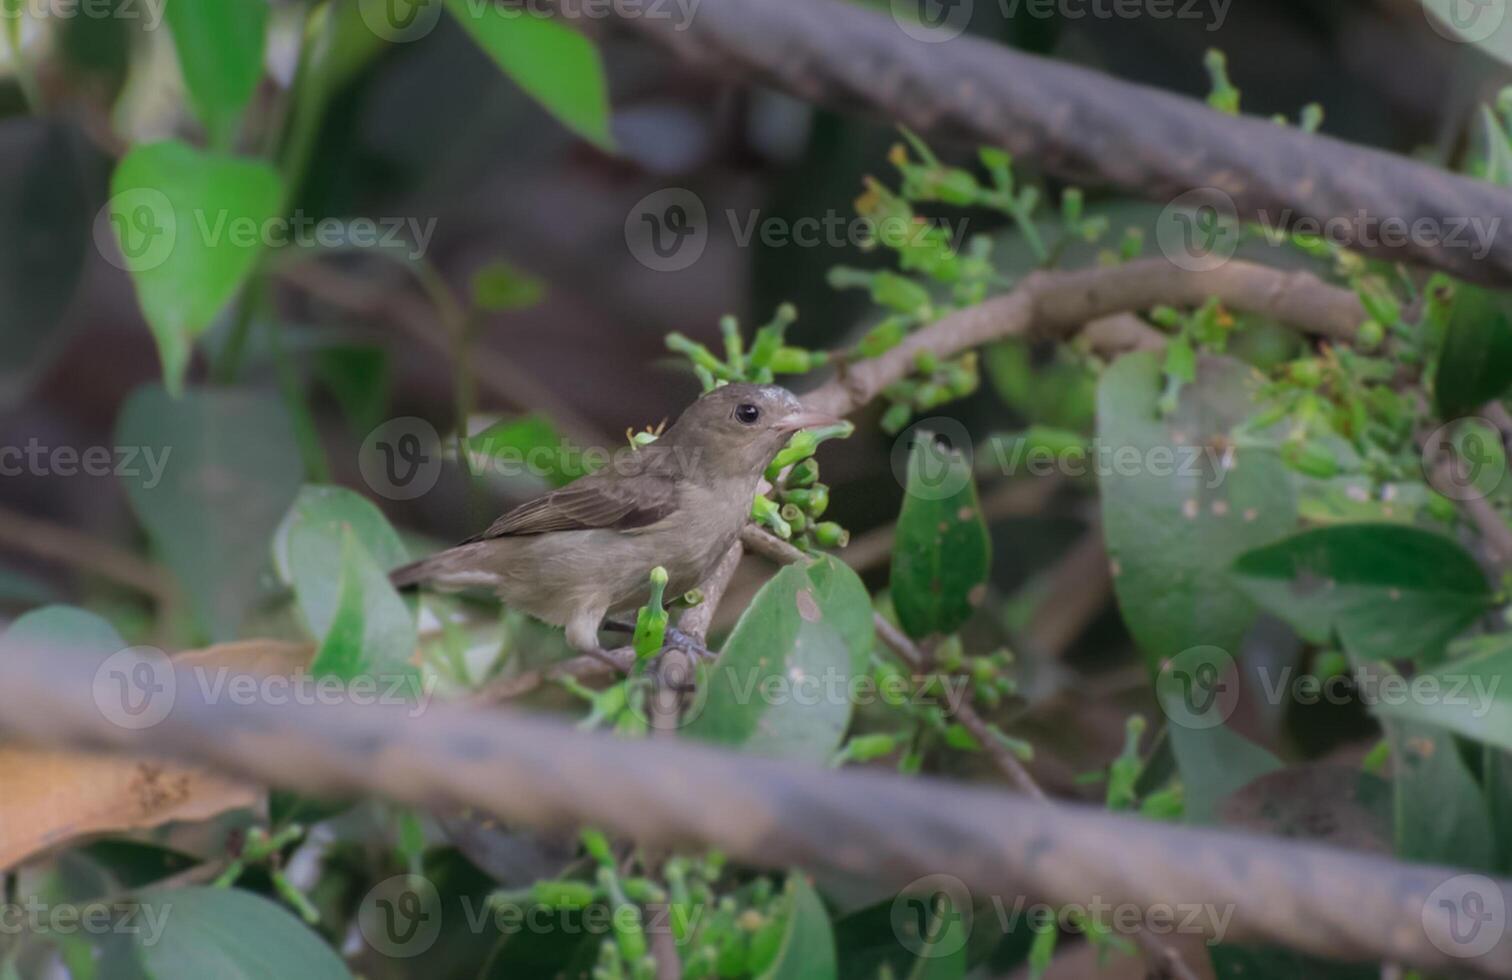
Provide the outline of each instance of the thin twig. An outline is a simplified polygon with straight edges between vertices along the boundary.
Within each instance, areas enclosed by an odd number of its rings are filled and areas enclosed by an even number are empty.
[[[1062,339],[1093,321],[1119,313],[1139,312],[1161,305],[1196,307],[1214,297],[1234,311],[1267,315],[1312,334],[1336,340],[1349,340],[1367,315],[1353,291],[1330,285],[1308,273],[1283,271],[1243,261],[1232,261],[1205,273],[1183,270],[1160,258],[1114,266],[1062,272],[1037,272],[1024,279],[1014,290],[951,314],[908,336],[902,343],[877,357],[853,363],[844,373],[803,397],[806,407],[829,414],[846,415],[878,396],[884,388],[912,374],[920,351],[947,357],[1011,335]]]
[[[0,545],[93,574],[148,595],[160,602],[172,602],[175,590],[173,579],[166,570],[114,545],[68,527],[28,516],[0,506]]]
[[[278,277],[323,301],[364,316],[387,316],[411,337],[449,358],[453,355],[455,337],[438,322],[438,314],[413,294],[384,282],[350,275],[328,264],[310,261],[284,265],[278,268]],[[585,445],[597,445],[605,435],[546,384],[508,358],[499,355],[482,345],[469,347],[470,369],[495,398],[515,407],[543,412],[563,433]]]

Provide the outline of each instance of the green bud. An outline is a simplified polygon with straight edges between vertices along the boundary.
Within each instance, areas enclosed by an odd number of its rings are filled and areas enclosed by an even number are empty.
[[[1361,324],[1356,335],[1356,344],[1362,349],[1368,350],[1377,347],[1384,338],[1384,329],[1380,321],[1376,319],[1368,319]]]
[[[960,670],[963,664],[964,650],[962,642],[958,634],[952,634],[941,641],[936,648],[936,659],[941,669],[950,674]]]
[[[770,367],[775,373],[790,374],[804,373],[823,363],[824,357],[823,353],[813,352],[797,347],[780,347],[770,359]],[[819,364],[814,363],[815,356],[819,358]]]
[[[853,737],[846,745],[846,755],[853,761],[860,763],[871,761],[890,754],[897,748],[898,738],[895,734],[877,733]]]
[[[581,831],[581,840],[585,849],[600,865],[613,866],[615,861],[608,839],[603,833],[595,829],[588,828]]]
[[[622,880],[622,884],[626,897],[637,903],[652,903],[659,904],[668,900],[665,892],[657,883],[642,877],[633,877]]]
[[[683,354],[691,359],[695,365],[709,372],[714,377],[731,381],[731,375],[727,366],[710,352],[704,345],[692,340],[679,332],[671,332],[665,338],[666,346],[674,352]]]
[[[789,502],[803,509],[809,517],[817,518],[823,514],[829,502],[829,491],[827,486],[823,484],[817,484],[811,489],[794,489],[787,491],[786,497]]]
[[[1067,226],[1075,226],[1079,224],[1083,215],[1084,197],[1081,188],[1071,187],[1063,191],[1061,203],[1062,219]]]
[[[531,900],[537,904],[555,909],[583,909],[597,900],[598,893],[595,887],[585,882],[575,881],[537,881],[531,887]]]
[[[856,352],[863,358],[876,357],[901,343],[908,331],[908,320],[898,316],[889,316],[871,328],[857,345]]]
[[[812,486],[817,481],[819,474],[819,466],[817,461],[811,457],[795,464],[789,472],[786,483],[788,487],[799,488]]]
[[[807,520],[803,510],[794,503],[786,503],[779,509],[779,516],[788,523],[794,533],[800,533],[806,528]]]
[[[934,171],[931,176],[929,189],[933,197],[945,203],[957,206],[967,206],[976,202],[980,192],[979,186],[973,175],[966,171],[956,168],[948,168]]]
[[[1308,441],[1288,441],[1282,445],[1281,455],[1284,461],[1293,468],[1307,475],[1323,479],[1333,478],[1339,471],[1339,464],[1332,452],[1320,444]]]
[[[1317,358],[1303,358],[1292,362],[1288,365],[1287,372],[1291,380],[1302,387],[1314,388],[1322,383],[1324,369],[1321,360]]]
[[[912,280],[884,270],[875,274],[871,283],[871,296],[874,302],[901,312],[919,315],[926,315],[932,302],[926,289]]]
[[[1436,492],[1430,492],[1426,501],[1427,511],[1435,518],[1446,523],[1455,521],[1458,512],[1456,506],[1452,500]]]
[[[847,546],[851,537],[848,531],[835,522],[826,521],[818,523],[813,526],[813,533],[816,541],[821,547],[830,548],[843,548]]]
[[[714,973],[717,955],[717,951],[712,945],[702,945],[689,956],[684,965],[683,975],[691,980],[698,980]]]
[[[903,402],[894,402],[884,413],[880,421],[882,431],[890,435],[895,435],[903,430],[913,417],[913,409],[910,404]]]
[[[922,411],[926,411],[948,403],[953,397],[950,389],[944,385],[932,382],[924,382],[917,387],[915,394],[915,406]]]
[[[921,350],[916,353],[914,360],[915,368],[919,373],[931,374],[938,370],[939,364],[938,357],[930,350]]]

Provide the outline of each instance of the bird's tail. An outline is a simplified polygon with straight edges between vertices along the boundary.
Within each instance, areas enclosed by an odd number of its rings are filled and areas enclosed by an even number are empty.
[[[441,591],[454,591],[474,589],[493,589],[497,583],[497,577],[479,562],[478,545],[465,543],[395,569],[389,573],[390,582],[399,589],[425,585]]]
[[[398,590],[418,586],[432,577],[434,573],[434,556],[412,562],[395,569],[388,574],[391,582]]]

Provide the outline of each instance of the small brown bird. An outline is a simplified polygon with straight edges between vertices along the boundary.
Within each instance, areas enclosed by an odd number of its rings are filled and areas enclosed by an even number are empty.
[[[728,384],[699,397],[654,443],[618,454],[609,466],[512,509],[481,534],[438,554],[395,570],[390,577],[398,588],[423,583],[442,590],[489,589],[510,606],[565,629],[569,645],[584,653],[603,654],[597,636],[605,617],[629,614],[649,600],[649,572],[659,564],[669,573],[668,596],[677,596],[701,584],[733,543],[747,520],[763,472],[794,431],[838,422],[831,416],[808,412],[790,391],[775,385]]]

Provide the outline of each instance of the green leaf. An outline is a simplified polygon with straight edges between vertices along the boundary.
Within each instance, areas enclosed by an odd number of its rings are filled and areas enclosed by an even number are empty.
[[[1432,725],[1504,750],[1512,750],[1512,689],[1504,689],[1506,679],[1512,675],[1512,634],[1502,634],[1491,639],[1497,641],[1481,652],[1445,663],[1435,669],[1419,672],[1403,682],[1401,692],[1390,696],[1384,688],[1374,707],[1379,715],[1402,722]]]
[[[1413,658],[1429,664],[1442,659],[1444,645],[1488,608],[1493,598],[1481,571],[1473,559],[1453,540],[1426,530],[1394,524],[1343,524],[1310,530],[1243,555],[1233,566],[1233,579],[1258,603],[1289,622],[1308,642],[1328,644],[1336,634],[1348,652],[1361,659]]]
[[[787,927],[777,956],[770,968],[760,974],[760,980],[834,980],[838,975],[834,937],[827,911],[819,897],[801,871],[795,870],[788,875],[784,898],[787,909]]]
[[[280,211],[283,188],[276,170],[261,162],[203,153],[175,140],[136,147],[121,160],[111,180],[110,216],[125,265],[133,276],[141,309],[157,341],[166,387],[175,394],[181,390],[193,340],[206,330],[255,267],[270,222]]]
[[[1394,768],[1396,854],[1404,859],[1492,870],[1496,857],[1489,810],[1478,784],[1463,759],[1452,735],[1434,726],[1404,721],[1389,721],[1385,724],[1390,738]]]
[[[1448,418],[1473,411],[1486,402],[1499,396],[1512,384],[1512,326],[1505,297],[1484,288],[1462,283],[1456,286],[1453,306],[1434,377],[1434,394],[1437,411],[1443,417]]]
[[[206,127],[211,145],[221,150],[230,147],[241,114],[251,98],[262,75],[264,45],[270,8],[264,0],[168,0],[165,12],[191,103],[198,117]]]
[[[256,600],[258,574],[266,565],[269,541],[299,489],[302,473],[292,425],[282,403],[273,395],[238,389],[192,390],[176,400],[158,385],[145,385],[132,393],[121,411],[114,442],[133,457],[122,460],[122,480],[133,508],[164,561],[186,591],[196,619],[204,633],[216,641],[234,638],[245,613]]]
[[[1191,647],[1210,644],[1233,654],[1258,613],[1252,603],[1222,574],[1237,555],[1284,534],[1295,525],[1296,505],[1290,474],[1274,452],[1230,447],[1229,431],[1253,412],[1253,392],[1261,379],[1250,367],[1228,358],[1200,357],[1195,381],[1182,387],[1174,412],[1162,419],[1157,408],[1164,385],[1160,356],[1143,351],[1122,357],[1103,373],[1098,392],[1098,465],[1106,540],[1122,615],[1152,669]]]
[[[592,41],[555,21],[488,4],[479,7],[466,0],[447,0],[447,7],[476,42],[504,72],[567,127],[604,150],[613,151],[614,145],[609,129],[609,104],[604,70],[597,50]]]
[[[378,566],[351,526],[342,528],[339,551],[341,562],[337,603],[326,630],[310,670],[317,676],[332,676],[348,681],[363,675],[390,678],[412,673],[411,661],[417,645],[416,627],[408,609],[388,579],[385,568]],[[325,539],[321,529],[299,525],[291,533],[291,550],[296,556],[308,553],[312,542]]]
[[[413,617],[387,577],[387,572],[409,558],[401,540],[375,505],[348,489],[330,486],[304,486],[274,536],[273,560],[281,579],[293,587],[302,616],[313,635],[322,641],[312,668],[317,675],[332,675],[348,680],[360,675],[406,670],[418,643]]]
[[[492,472],[505,477],[532,476],[543,479],[555,486],[562,486],[587,473],[582,454],[570,455],[562,436],[548,420],[538,416],[499,421],[466,440],[469,472],[476,475]]]
[[[26,613],[16,619],[0,635],[0,656],[4,655],[4,648],[18,649],[23,647],[56,648],[61,652],[68,651],[110,654],[130,646],[107,620],[85,610],[67,605],[50,605]]]
[[[867,673],[874,636],[870,595],[851,568],[831,556],[822,556],[808,565],[796,564],[782,569],[764,585],[739,619],[719,658],[699,685],[706,698],[686,728],[691,736],[716,743],[738,745],[753,753],[825,763],[838,747],[851,719],[850,679]]]
[[[472,281],[473,305],[482,311],[495,312],[532,306],[539,302],[545,291],[545,285],[541,280],[522,271],[503,261],[496,261],[475,272]]]
[[[375,347],[342,346],[322,349],[316,353],[312,366],[318,378],[332,394],[355,434],[362,438],[383,422],[392,384],[388,351]]]
[[[339,583],[343,568],[342,541],[349,530],[365,553],[384,573],[409,559],[400,537],[373,502],[342,486],[308,485],[301,488],[277,529],[272,543],[274,564],[281,580],[293,588],[306,623],[316,636],[324,635],[334,618],[340,590]]]
[[[1184,818],[1188,823],[1203,824],[1217,823],[1218,806],[1223,799],[1259,778],[1282,768],[1282,762],[1267,750],[1223,725],[1202,729],[1184,728],[1174,722],[1169,729],[1171,743],[1183,784],[1185,805]]]
[[[142,893],[140,922],[157,924],[162,934],[145,926],[132,937],[142,967],[153,980],[243,980],[262,980],[269,977],[298,977],[302,980],[350,980],[350,972],[328,944],[280,906],[250,892],[233,888],[191,887]]]
[[[944,446],[929,433],[917,428],[908,461],[907,490],[898,521],[891,568],[891,594],[900,625],[914,638],[954,633],[964,624],[984,598],[991,559],[991,539],[981,513],[970,465],[960,453]]]

